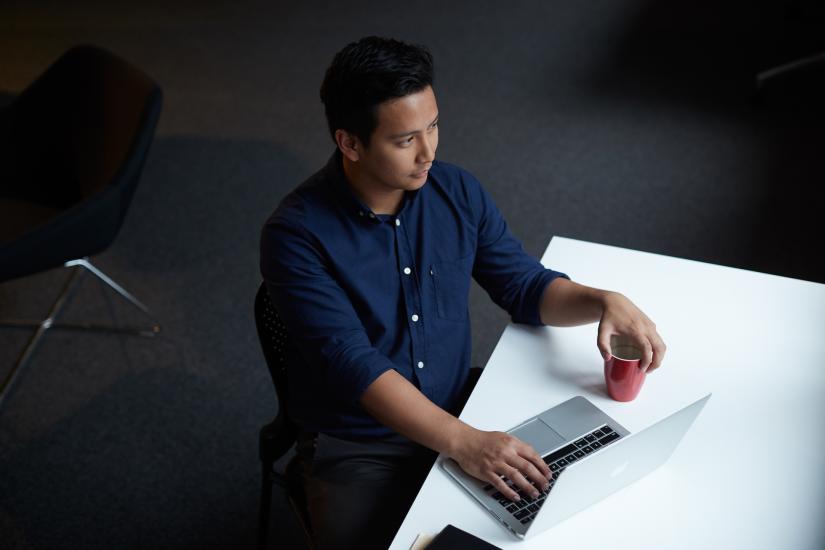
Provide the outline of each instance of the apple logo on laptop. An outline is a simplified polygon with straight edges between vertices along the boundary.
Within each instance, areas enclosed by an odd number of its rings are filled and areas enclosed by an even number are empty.
[[[622,474],[628,466],[629,465],[629,461],[625,461],[623,464],[615,468],[610,475],[611,478],[614,478]]]

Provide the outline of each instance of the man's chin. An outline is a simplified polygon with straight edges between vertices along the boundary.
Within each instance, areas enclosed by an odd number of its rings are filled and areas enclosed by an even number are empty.
[[[421,173],[409,175],[408,181],[417,188],[423,185],[427,181],[428,177],[428,171],[424,171]]]
[[[423,187],[427,181],[427,177],[422,179],[411,179],[405,186],[405,190],[412,191],[417,190]]]

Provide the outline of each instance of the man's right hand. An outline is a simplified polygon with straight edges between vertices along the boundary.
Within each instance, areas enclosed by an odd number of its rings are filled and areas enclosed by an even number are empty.
[[[394,370],[388,370],[371,383],[361,396],[361,405],[378,420],[408,438],[438,452],[443,452],[455,460],[469,474],[493,485],[504,495],[513,500],[520,499],[515,490],[521,490],[527,495],[536,494],[536,487],[543,489],[547,487],[551,471],[531,446],[506,433],[479,431],[446,412],[423,395],[415,386]],[[515,485],[511,490],[505,480],[511,479]]]
[[[549,486],[550,470],[541,458],[530,445],[511,435],[501,432],[489,432],[478,430],[464,423],[462,432],[455,442],[450,456],[458,463],[465,472],[481,480],[488,482],[509,499],[516,501],[520,499],[515,489],[521,489],[524,494],[538,497],[538,492],[536,488],[545,489]],[[514,484],[512,488],[506,483],[506,479],[512,480]]]

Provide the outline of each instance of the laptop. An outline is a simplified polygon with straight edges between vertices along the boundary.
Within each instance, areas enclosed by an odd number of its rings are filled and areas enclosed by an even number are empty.
[[[668,459],[711,396],[709,394],[640,432],[633,434],[585,398],[578,396],[551,408],[507,432],[532,445],[553,473],[549,489],[541,492],[535,500],[520,490],[521,501],[513,502],[488,483],[477,479],[464,472],[454,460],[447,458],[441,460],[441,467],[480,503],[497,521],[518,538],[525,539],[540,533],[646,475],[660,466]]]

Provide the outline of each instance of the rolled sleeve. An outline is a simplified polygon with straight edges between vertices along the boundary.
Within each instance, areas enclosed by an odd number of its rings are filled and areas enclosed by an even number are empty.
[[[261,270],[273,303],[308,367],[319,372],[327,385],[337,388],[337,394],[350,403],[357,402],[368,386],[383,373],[395,367],[394,363],[373,346],[359,318],[346,294],[330,275],[325,267],[322,250],[313,243],[313,239],[301,226],[282,219],[269,222],[263,229],[261,247]]]
[[[366,337],[366,333],[362,330],[341,334],[327,339],[321,351],[322,364],[326,364],[329,375],[329,381],[332,385],[344,388],[354,401],[358,400],[366,389],[384,372],[394,369],[395,365],[386,357],[373,347]]]
[[[526,252],[520,242],[511,233],[503,217],[491,198],[477,181],[473,180],[472,185],[476,190],[476,211],[478,215],[478,242],[475,262],[473,268],[473,277],[487,292],[493,301],[509,313],[514,322],[532,325],[541,325],[540,306],[543,293],[548,284],[558,277],[569,278],[566,274],[545,268],[541,263]]]

